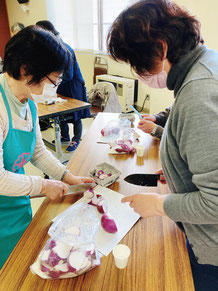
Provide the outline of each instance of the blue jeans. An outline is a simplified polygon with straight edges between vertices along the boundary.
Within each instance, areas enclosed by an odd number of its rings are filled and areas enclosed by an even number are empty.
[[[80,118],[78,121],[71,122],[73,123],[73,128],[74,138],[73,136],[72,141],[74,141],[78,143],[80,142],[80,139],[82,135],[82,122]],[[70,139],[69,131],[69,127],[67,122],[61,122],[60,125],[61,132],[61,136],[67,139]]]
[[[200,264],[198,263],[190,244],[189,243],[188,239],[186,239],[186,243],[192,270],[193,277],[195,288],[196,291],[218,291],[218,266],[216,266],[205,264]]]

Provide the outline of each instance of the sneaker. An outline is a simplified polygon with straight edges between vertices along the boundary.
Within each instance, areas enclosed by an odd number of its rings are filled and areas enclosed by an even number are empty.
[[[64,144],[69,144],[70,140],[71,139],[69,139],[62,137],[61,138],[61,143]],[[52,143],[55,144],[55,140],[53,140]]]
[[[78,143],[74,141],[72,141],[68,147],[67,146],[66,152],[71,152],[75,151],[79,144],[80,143]]]

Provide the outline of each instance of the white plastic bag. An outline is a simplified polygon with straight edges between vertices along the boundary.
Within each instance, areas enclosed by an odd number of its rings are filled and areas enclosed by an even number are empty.
[[[58,217],[50,228],[48,232],[51,238],[46,243],[39,255],[35,263],[30,268],[32,273],[36,274],[45,279],[57,279],[74,277],[86,272],[99,265],[100,265],[100,256],[94,242],[94,238],[99,227],[100,223],[99,219],[91,206],[85,203],[79,203],[81,204],[74,205],[70,207],[60,215]]]

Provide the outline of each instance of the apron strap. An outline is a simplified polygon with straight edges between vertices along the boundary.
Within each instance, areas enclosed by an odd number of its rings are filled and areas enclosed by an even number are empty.
[[[0,91],[2,95],[7,111],[9,120],[9,130],[13,128],[12,123],[12,118],[10,109],[7,98],[5,94],[5,92],[1,84],[0,85]]]
[[[34,102],[33,100],[32,102],[32,100],[28,98],[28,101],[31,112],[33,123],[33,129],[34,133],[36,131],[36,127],[37,113],[36,106]]]

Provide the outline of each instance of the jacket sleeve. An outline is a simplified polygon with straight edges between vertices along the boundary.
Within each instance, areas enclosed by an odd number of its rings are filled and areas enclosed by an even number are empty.
[[[161,126],[164,127],[168,118],[170,113],[171,107],[169,107],[164,110],[166,111],[159,112],[159,113],[155,115],[156,119],[156,124]]]

